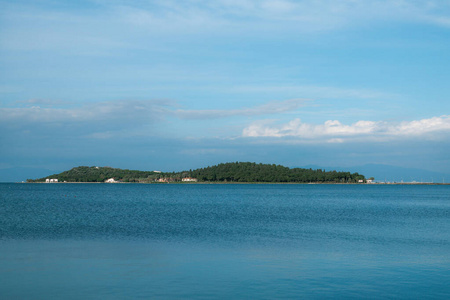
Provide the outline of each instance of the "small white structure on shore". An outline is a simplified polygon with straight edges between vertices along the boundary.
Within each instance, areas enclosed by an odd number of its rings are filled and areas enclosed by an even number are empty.
[[[110,178],[110,179],[105,180],[105,183],[116,183],[119,182],[114,179],[115,178]]]
[[[182,178],[182,182],[196,182],[198,181],[197,178],[185,177],[187,178]]]
[[[372,179],[368,179],[367,178],[366,183],[373,183],[373,180]]]
[[[357,183],[363,183],[365,181],[361,179],[357,181],[359,182]]]
[[[57,183],[58,181],[58,179],[46,179],[46,181],[44,182],[49,183]]]

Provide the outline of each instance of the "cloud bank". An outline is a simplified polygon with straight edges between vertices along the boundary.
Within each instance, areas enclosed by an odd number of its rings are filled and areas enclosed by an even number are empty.
[[[154,128],[155,124],[162,123],[172,108],[173,102],[160,100],[150,101],[109,101],[84,104],[71,107],[57,102],[32,100],[26,102],[30,105],[26,107],[12,107],[0,108],[0,138],[19,136],[30,138],[49,138],[53,139],[80,138],[108,139],[145,134],[146,135],[154,135],[159,132]]]
[[[254,116],[280,114],[286,112],[292,112],[305,105],[306,99],[293,99],[282,101],[270,101],[264,104],[258,106],[235,109],[209,110],[201,110],[175,109],[178,105],[175,101],[169,100],[130,100],[108,101],[84,104],[77,107],[65,107],[67,103],[60,101],[34,99],[25,101],[18,101],[17,104],[25,104],[27,107],[0,108],[0,124],[16,122],[20,122],[24,124],[35,123],[45,124],[46,123],[75,123],[98,122],[104,121],[109,122],[115,122],[150,123],[154,121],[161,121],[166,117],[175,117],[180,119],[201,120],[215,119],[240,116]]]
[[[194,110],[178,109],[179,105],[173,100],[124,101],[110,101],[83,105],[75,107],[63,107],[59,101],[37,100],[25,101],[26,107],[0,108],[0,126],[5,130],[25,130],[37,132],[47,128],[59,128],[70,129],[83,135],[90,134],[94,137],[107,131],[107,137],[114,137],[113,131],[122,133],[128,131],[132,134],[139,131],[149,133],[145,129],[158,125],[159,130],[154,131],[163,134],[170,134],[170,129],[166,131],[160,129],[165,125],[177,120],[179,126],[187,126],[186,120],[205,121],[239,117],[254,118],[260,116],[270,116],[277,117],[294,112],[305,105],[308,100],[302,99],[292,99],[283,101],[270,101],[261,105],[236,109],[208,110]],[[363,140],[385,141],[396,138],[418,137],[439,139],[450,134],[450,115],[444,115],[425,119],[399,122],[387,121],[373,121],[361,120],[348,125],[336,120],[328,120],[321,124],[314,124],[304,123],[298,118],[285,123],[278,123],[273,119],[255,121],[242,130],[242,137],[247,138],[281,138],[288,137],[301,141],[326,142],[339,142]],[[223,120],[223,126],[231,126],[230,121]]]
[[[426,136],[435,138],[450,134],[450,115],[443,115],[443,116],[411,121],[406,121],[398,123],[383,121],[366,121],[362,120],[349,125],[343,124],[337,120],[329,120],[319,125],[303,123],[299,118],[293,120],[287,123],[279,125],[273,124],[273,121],[257,121],[245,128],[242,133],[242,137],[270,137],[274,138],[293,137],[302,140],[336,142],[344,142],[348,140],[363,139],[371,139],[380,141],[384,141],[395,138]]]

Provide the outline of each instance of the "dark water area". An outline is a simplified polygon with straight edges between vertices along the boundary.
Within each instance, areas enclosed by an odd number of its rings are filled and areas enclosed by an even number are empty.
[[[148,184],[0,184],[0,299],[7,299],[112,299],[145,298],[175,299],[248,298],[258,299],[291,298],[413,298],[450,299],[450,186],[354,185],[292,185],[252,184],[248,185]]]

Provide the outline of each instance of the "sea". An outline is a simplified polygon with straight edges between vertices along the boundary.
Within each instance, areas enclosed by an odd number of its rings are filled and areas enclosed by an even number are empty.
[[[38,184],[2,183],[0,187],[0,299],[335,299],[390,299],[450,299],[450,185],[314,184]]]

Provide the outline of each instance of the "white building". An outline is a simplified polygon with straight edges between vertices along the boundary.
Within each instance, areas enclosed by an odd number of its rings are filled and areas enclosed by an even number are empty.
[[[44,182],[49,183],[54,183],[58,182],[58,179],[46,179],[46,181]]]
[[[198,181],[197,178],[185,177],[187,178],[182,178],[182,182],[196,182]]]
[[[105,183],[116,183],[119,182],[114,179],[115,178],[110,178],[110,179],[105,180]]]

